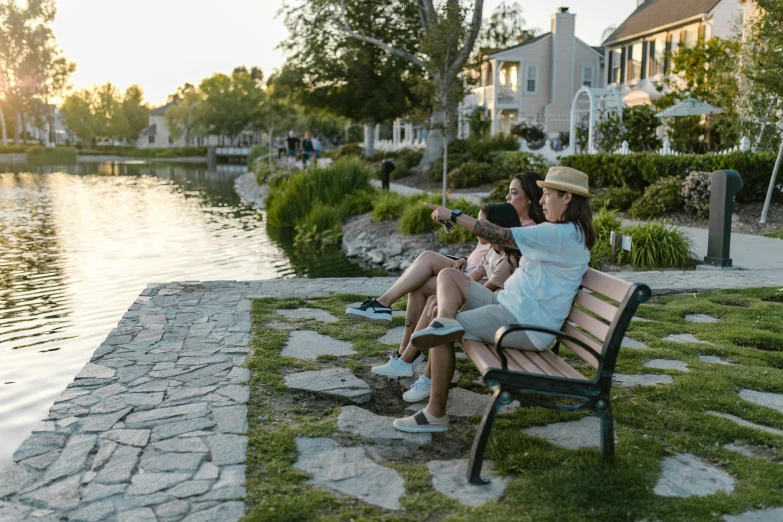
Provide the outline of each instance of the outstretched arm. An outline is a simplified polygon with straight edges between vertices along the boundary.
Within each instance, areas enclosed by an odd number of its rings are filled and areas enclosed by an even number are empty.
[[[493,244],[504,246],[517,246],[510,229],[497,226],[485,220],[478,220],[470,216],[463,214],[456,219],[456,224]],[[446,222],[450,221],[452,211],[444,207],[439,207],[426,203],[424,205],[433,210],[432,216],[433,220],[441,222]]]

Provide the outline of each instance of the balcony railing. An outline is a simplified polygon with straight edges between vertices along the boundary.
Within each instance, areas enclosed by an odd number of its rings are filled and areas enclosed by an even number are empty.
[[[497,100],[497,104],[517,104],[519,100],[519,91],[518,86],[512,85],[502,85],[498,87]]]

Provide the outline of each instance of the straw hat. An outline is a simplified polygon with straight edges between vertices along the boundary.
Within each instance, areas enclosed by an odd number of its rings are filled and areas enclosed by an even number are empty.
[[[589,193],[589,179],[588,175],[578,170],[569,167],[559,166],[549,168],[545,180],[536,182],[539,187],[553,189],[567,192],[587,198],[592,198],[594,195]]]

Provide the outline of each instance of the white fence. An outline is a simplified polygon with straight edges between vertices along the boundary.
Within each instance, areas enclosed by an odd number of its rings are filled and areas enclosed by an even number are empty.
[[[747,137],[742,137],[740,140],[740,144],[731,148],[716,152],[714,153],[723,155],[738,152],[745,152],[751,150],[750,141]],[[670,140],[665,140],[661,149],[655,151],[656,154],[663,155],[679,155],[684,153],[672,150]],[[615,154],[623,155],[634,154],[629,148],[629,145],[627,141],[623,141],[622,145],[615,151]]]
[[[421,139],[417,140],[409,140],[411,141],[404,140],[396,143],[392,140],[377,140],[374,144],[374,150],[382,152],[396,151],[408,148],[418,149],[422,149],[426,148],[426,141]]]
[[[558,164],[561,157],[569,155],[569,152],[567,147],[559,151],[553,149],[551,140],[547,139],[542,147],[538,149],[529,149],[528,143],[525,139],[521,139],[519,151],[522,152],[526,152],[538,154],[542,156],[551,164]]]

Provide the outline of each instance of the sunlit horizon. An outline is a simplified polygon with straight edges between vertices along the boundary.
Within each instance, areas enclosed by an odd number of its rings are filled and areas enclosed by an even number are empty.
[[[276,46],[288,36],[282,18],[276,16],[284,0],[225,0],[219,4],[202,0],[138,0],[132,4],[94,0],[57,0],[58,11],[55,27],[58,42],[66,57],[76,62],[77,70],[71,79],[75,90],[110,82],[123,91],[132,84],[139,84],[145,93],[145,100],[155,107],[164,104],[168,96],[185,83],[197,84],[203,79],[215,73],[229,73],[238,65],[261,67],[266,76],[284,64],[285,56]],[[550,15],[563,5],[576,15],[576,35],[590,45],[599,45],[602,32],[610,25],[618,25],[636,8],[636,0],[584,0],[572,2],[546,0],[542,2],[520,2],[527,27],[548,31]],[[484,9],[485,19],[502,0],[486,0]]]

